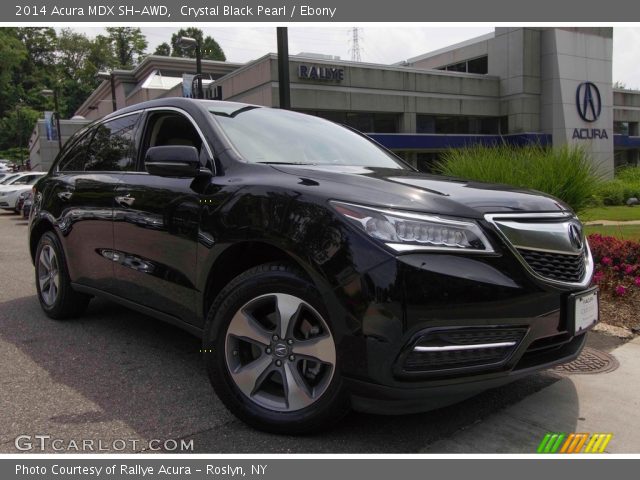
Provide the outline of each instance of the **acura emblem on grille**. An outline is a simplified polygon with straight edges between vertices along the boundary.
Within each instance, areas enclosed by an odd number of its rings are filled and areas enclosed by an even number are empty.
[[[572,222],[569,226],[569,238],[571,243],[577,250],[581,250],[583,246],[582,232],[580,227]]]

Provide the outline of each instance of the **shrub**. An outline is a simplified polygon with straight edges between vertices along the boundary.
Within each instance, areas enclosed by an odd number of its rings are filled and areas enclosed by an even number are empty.
[[[594,204],[599,205],[623,205],[629,197],[633,197],[640,198],[640,168],[636,167],[624,167],[616,170],[616,178],[610,181],[604,182],[597,189],[594,196]]]
[[[435,167],[438,172],[446,175],[533,189],[555,196],[570,205],[574,210],[579,211],[589,204],[594,193],[601,182],[597,168],[591,161],[583,149],[573,147],[549,148],[538,145],[519,147],[503,144],[490,147],[478,146],[448,150]]]
[[[594,283],[598,284],[603,291],[618,297],[625,296],[630,289],[640,289],[640,243],[616,239],[615,237],[605,236],[598,234],[592,234],[588,238],[595,264]]]
[[[612,205],[622,205],[625,200],[625,184],[619,180],[612,180],[607,182],[603,182],[597,189],[595,195],[597,199],[597,203],[609,206]]]
[[[640,185],[640,168],[636,167],[628,166],[617,169],[616,176],[618,179],[627,183],[636,184]]]

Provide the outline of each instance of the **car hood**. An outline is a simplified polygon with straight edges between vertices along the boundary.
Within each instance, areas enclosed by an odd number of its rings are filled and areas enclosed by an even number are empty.
[[[456,178],[431,175],[409,170],[351,166],[278,165],[273,167],[282,172],[309,180],[304,184],[322,188],[331,199],[368,205],[450,215],[481,218],[487,213],[556,212],[571,210],[566,204],[555,198],[537,191],[515,188],[504,185],[484,183]]]

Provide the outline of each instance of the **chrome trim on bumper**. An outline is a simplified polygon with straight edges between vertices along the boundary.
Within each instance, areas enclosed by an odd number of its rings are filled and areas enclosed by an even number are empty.
[[[498,348],[503,348],[515,346],[517,342],[513,341],[507,342],[500,342],[481,344],[459,345],[437,346],[430,347],[422,346],[416,346],[413,350],[417,352],[435,352],[448,351],[471,350],[479,349]]]

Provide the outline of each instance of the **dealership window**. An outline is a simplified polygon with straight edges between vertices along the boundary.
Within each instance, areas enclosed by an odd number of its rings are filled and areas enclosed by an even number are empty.
[[[467,73],[484,74],[488,74],[488,56],[484,56],[474,59],[467,61]]]
[[[488,56],[484,56],[451,64],[437,68],[440,70],[480,74],[488,74]]]
[[[623,122],[618,121],[614,122],[614,134],[629,135],[629,122]]]
[[[508,132],[505,117],[484,117],[452,116],[417,115],[417,133],[442,134],[471,134],[494,135]]]
[[[316,116],[341,124],[349,126],[365,133],[398,133],[399,118],[399,114],[393,113],[348,112],[332,111],[302,111],[302,113],[310,114]]]

